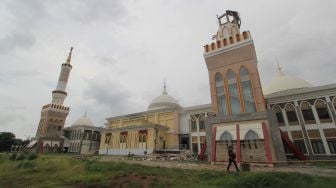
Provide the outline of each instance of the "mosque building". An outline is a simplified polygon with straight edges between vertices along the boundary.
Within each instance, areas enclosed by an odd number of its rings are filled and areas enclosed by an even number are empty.
[[[147,153],[151,153],[162,150],[177,150],[179,145],[179,114],[181,107],[178,103],[178,101],[169,95],[165,85],[162,94],[152,100],[148,107],[147,111],[136,113],[113,117],[107,118],[106,129],[102,135],[99,154],[104,154],[125,155],[129,153],[139,155],[143,155]]]
[[[78,119],[69,127],[64,128],[64,132],[63,132],[66,142],[65,140],[64,147],[65,151],[69,153],[80,154],[96,154],[99,149],[100,140],[101,136],[101,132],[105,129],[103,128],[94,126],[94,125],[90,118],[87,117],[87,113],[85,113],[83,117],[81,117]]]
[[[177,100],[170,96],[165,85],[162,94],[152,100],[146,111],[107,118],[106,128],[102,133],[99,154],[126,155],[130,153],[140,155],[154,152],[188,150],[199,155],[199,159],[206,159],[212,163],[228,161],[227,151],[230,144],[237,153],[237,163],[248,162],[254,162],[272,165],[291,158],[306,159],[336,159],[336,153],[336,84],[321,86],[313,86],[305,80],[284,73],[279,65],[277,74],[267,87],[262,88],[257,65],[257,58],[253,40],[249,31],[240,31],[241,21],[238,13],[234,11],[227,11],[222,15],[218,17],[219,27],[217,33],[213,36],[214,42],[204,46],[204,57],[209,76],[211,103],[187,107],[180,106]]]
[[[275,113],[277,122],[280,129],[286,137],[288,137],[305,156],[310,159],[336,159],[336,122],[336,84],[332,84],[320,86],[313,86],[306,81],[294,76],[286,75],[279,65],[277,74],[264,91],[267,104],[267,108]],[[285,147],[286,155],[290,158],[294,156],[289,147]]]

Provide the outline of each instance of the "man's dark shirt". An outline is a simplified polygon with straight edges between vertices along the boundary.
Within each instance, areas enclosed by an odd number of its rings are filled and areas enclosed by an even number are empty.
[[[230,150],[228,151],[229,159],[234,160],[236,158],[236,154],[232,151],[234,150]]]

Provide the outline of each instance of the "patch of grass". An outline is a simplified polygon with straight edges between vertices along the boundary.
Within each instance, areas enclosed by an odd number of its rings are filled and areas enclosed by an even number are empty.
[[[336,168],[336,162],[334,161],[327,161],[323,162],[314,162],[310,165],[323,168]]]
[[[24,160],[26,157],[26,155],[22,153],[19,153],[16,158],[15,160],[19,160],[17,161]]]
[[[119,162],[101,162],[94,160],[83,161],[74,159],[70,156],[66,155],[40,155],[36,158],[31,160],[29,155],[25,158],[28,160],[10,160],[12,155],[1,154],[0,157],[2,161],[0,164],[0,185],[4,187],[95,187],[111,187],[115,186],[130,187],[142,187],[144,182],[153,187],[233,187],[242,188],[247,187],[251,188],[258,187],[284,187],[288,188],[293,187],[297,188],[302,187],[308,188],[313,187],[336,187],[336,178],[322,177],[299,174],[300,173],[251,172],[229,173],[222,171],[198,170],[192,170],[156,167],[147,167],[140,165],[135,165]]]
[[[28,155],[27,159],[30,160],[34,160],[39,156],[35,153],[32,153]]]
[[[17,157],[17,153],[12,153],[9,158],[11,160],[15,160]]]
[[[30,169],[35,167],[36,166],[35,163],[34,163],[31,161],[22,161],[24,162],[20,162],[17,166],[17,168]]]

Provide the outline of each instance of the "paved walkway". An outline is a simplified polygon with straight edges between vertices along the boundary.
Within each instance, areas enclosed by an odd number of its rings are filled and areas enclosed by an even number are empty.
[[[113,161],[123,162],[131,164],[140,164],[146,166],[158,167],[157,166],[169,168],[180,168],[185,169],[202,170],[202,169],[222,171],[226,170],[226,164],[216,165],[212,165],[205,163],[180,162],[178,161],[164,161],[158,160],[154,161],[150,160],[132,160],[125,158],[114,156],[105,156],[101,158],[100,157],[100,161],[106,162]],[[250,171],[257,172],[296,172],[304,174],[324,176],[329,176],[336,177],[336,169],[316,167],[310,166],[298,166],[276,167],[262,167],[252,166]],[[234,171],[234,167],[231,167],[232,171]]]

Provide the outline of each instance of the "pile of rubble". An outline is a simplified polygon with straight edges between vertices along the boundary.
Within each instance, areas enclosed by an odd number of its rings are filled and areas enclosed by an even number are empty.
[[[194,161],[195,159],[195,157],[189,152],[191,151],[182,151],[178,153],[172,153],[168,152],[162,153],[154,153],[141,156],[131,155],[128,156],[127,159],[132,160],[146,160],[155,161],[159,160],[166,161],[166,160],[173,161]],[[122,160],[125,160],[125,158],[122,158]]]

